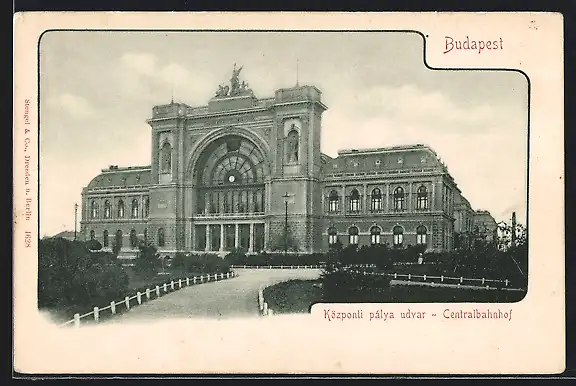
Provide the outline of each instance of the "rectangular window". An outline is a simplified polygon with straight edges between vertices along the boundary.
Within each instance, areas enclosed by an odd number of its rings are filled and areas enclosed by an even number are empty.
[[[358,243],[358,235],[349,235],[349,243],[352,244],[357,245]]]
[[[264,243],[265,231],[264,224],[254,224],[254,248],[253,248],[255,252],[258,252],[264,249]]]
[[[403,242],[403,235],[401,234],[397,234],[393,236],[393,244],[396,246],[401,246]]]
[[[335,235],[329,235],[329,244],[334,244],[336,243],[338,238],[337,235],[333,234]]]
[[[418,245],[422,245],[426,244],[426,234],[417,234],[417,243]]]
[[[329,211],[332,212],[337,212],[338,210],[338,201],[336,200],[330,200],[329,203]]]
[[[371,244],[380,244],[380,234],[372,234],[371,237]]]
[[[210,250],[215,251],[216,251],[220,250],[221,238],[221,226],[219,225],[210,225]]]

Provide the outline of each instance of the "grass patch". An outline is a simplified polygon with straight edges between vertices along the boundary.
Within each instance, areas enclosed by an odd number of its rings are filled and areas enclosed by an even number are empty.
[[[268,305],[276,313],[309,313],[311,305],[321,301],[322,297],[322,289],[320,286],[321,280],[307,280],[295,279],[288,281],[279,283],[271,286],[264,289],[264,296]]]
[[[465,302],[488,303],[506,303],[519,301],[527,294],[523,291],[517,291],[497,290],[479,289],[457,288],[437,287],[398,285],[393,285],[387,293],[386,296],[382,298],[381,302],[402,303],[442,303]]]

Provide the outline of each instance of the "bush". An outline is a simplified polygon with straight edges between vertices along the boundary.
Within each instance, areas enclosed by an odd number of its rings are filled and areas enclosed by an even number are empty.
[[[216,255],[207,253],[198,255],[192,254],[182,254],[174,258],[178,261],[173,262],[173,266],[178,263],[178,268],[184,268],[187,272],[204,274],[205,273],[226,273],[230,271],[230,262]]]
[[[106,262],[110,255],[99,252],[95,254],[89,250],[84,242],[66,240],[61,238],[40,239],[38,249],[38,307],[90,306],[114,296],[125,293],[128,287],[128,276],[120,266]]]
[[[139,250],[138,256],[135,262],[135,269],[142,273],[156,273],[157,266],[161,265],[160,257],[157,252],[157,248],[149,241],[140,240],[138,244]]]
[[[246,252],[243,248],[234,248],[233,250],[228,253],[225,257],[225,260],[231,265],[246,265],[248,261],[247,259]]]
[[[86,244],[87,249],[88,249],[91,251],[99,251],[102,249],[102,245],[101,244],[98,240],[94,239],[95,240],[89,240],[85,242]]]
[[[354,272],[338,270],[332,272],[325,270],[321,275],[323,293],[322,298],[322,302],[368,302],[375,301],[381,297],[381,293],[389,291],[391,279],[386,276],[374,275],[365,275]]]

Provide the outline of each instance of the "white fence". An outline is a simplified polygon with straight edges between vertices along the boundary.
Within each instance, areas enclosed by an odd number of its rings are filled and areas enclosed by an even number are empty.
[[[254,265],[232,265],[229,267],[240,269],[240,268],[247,269],[320,269],[326,267],[321,264],[319,265]]]
[[[156,299],[167,293],[180,289],[183,287],[231,278],[238,276],[235,272],[231,271],[226,273],[201,275],[182,279],[174,280],[148,288],[143,292],[138,291],[135,296],[127,296],[123,299],[118,301],[112,301],[108,306],[100,308],[95,306],[92,311],[81,315],[77,312],[74,316],[74,318],[62,324],[64,326],[73,325],[79,328],[81,320],[92,316],[94,321],[97,322],[100,320],[100,313],[104,311],[110,310],[111,315],[116,315],[118,311],[117,306],[123,307],[127,312],[132,307],[142,304],[145,301]],[[130,305],[135,298],[137,304]]]
[[[362,275],[383,276],[387,276],[397,280],[404,280],[408,281],[432,283],[447,284],[465,285],[480,287],[484,287],[488,289],[502,288],[497,284],[504,285],[505,289],[514,290],[521,290],[523,289],[508,288],[510,282],[507,278],[503,280],[499,279],[471,278],[448,276],[441,275],[441,276],[406,274],[360,271],[343,268],[342,270],[355,273]]]
[[[264,297],[263,291],[264,289],[265,288],[261,287],[258,292],[258,302],[260,313],[264,316],[271,316],[275,313],[274,312],[269,306]]]

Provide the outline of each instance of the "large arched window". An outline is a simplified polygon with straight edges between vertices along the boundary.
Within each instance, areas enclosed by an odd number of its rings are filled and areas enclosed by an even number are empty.
[[[138,241],[136,231],[137,230],[133,229],[130,232],[130,241],[132,249],[137,247]]]
[[[403,228],[400,226],[395,226],[393,229],[393,245],[396,247],[401,247],[403,243]]]
[[[359,212],[360,210],[360,195],[357,189],[353,189],[350,194],[349,208],[350,212]]]
[[[380,240],[381,230],[378,226],[374,226],[370,228],[371,238],[371,244],[373,245],[380,244]]]
[[[205,215],[216,215],[226,213],[264,213],[266,208],[265,193],[266,158],[260,148],[248,139],[235,135],[230,135],[215,140],[202,152],[197,163],[195,178],[197,182],[198,190],[195,213]]]
[[[125,208],[124,203],[122,199],[121,198],[118,202],[118,206],[117,215],[118,218],[123,218],[124,216]]]
[[[111,215],[111,208],[110,203],[107,199],[104,204],[104,218],[109,219]]]
[[[428,207],[428,195],[427,188],[424,186],[420,186],[417,191],[417,209],[422,210],[427,209]]]
[[[332,190],[329,195],[329,212],[333,212],[334,213],[338,212],[339,202],[339,198],[338,194],[336,190]]]
[[[107,230],[104,230],[103,233],[103,247],[108,247],[109,245],[109,234]]]
[[[139,214],[139,203],[137,199],[133,199],[132,201],[131,208],[131,217],[134,218],[138,218]]]
[[[358,243],[358,237],[359,231],[357,227],[355,226],[351,226],[353,227],[350,227],[348,232],[349,234],[349,244],[357,245]]]
[[[376,188],[372,190],[371,197],[371,211],[380,211],[382,208],[382,194],[380,190],[381,189]]]
[[[160,247],[164,247],[165,245],[165,237],[164,230],[163,228],[159,228],[157,232],[158,246]]]
[[[98,204],[95,199],[91,203],[91,217],[95,219],[96,218],[98,218]]]
[[[417,230],[416,241],[418,245],[426,245],[427,243],[427,229],[425,226],[421,225],[417,227]]]
[[[335,244],[337,241],[338,240],[337,231],[335,227],[330,227],[328,230],[328,240],[330,245]]]
[[[95,239],[95,232],[96,231],[92,230],[90,232],[90,239],[91,241]]]
[[[400,211],[405,209],[405,196],[404,189],[401,187],[397,187],[394,191],[393,196],[394,204],[394,208],[396,211]]]
[[[172,157],[172,149],[171,145],[167,142],[162,146],[161,153],[161,173],[171,173],[171,169],[172,165],[171,161]]]

